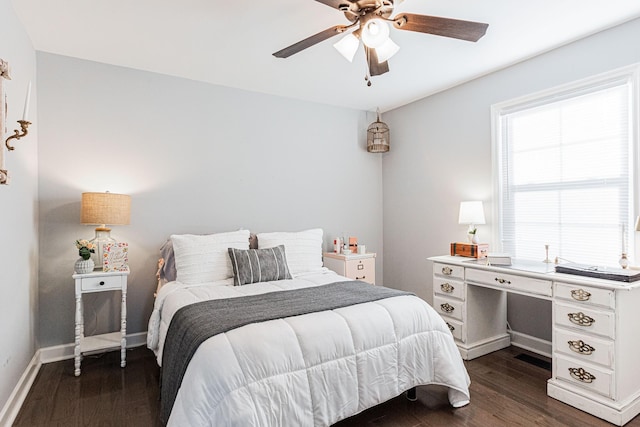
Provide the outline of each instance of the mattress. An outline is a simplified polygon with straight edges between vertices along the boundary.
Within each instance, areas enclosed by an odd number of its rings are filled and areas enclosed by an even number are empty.
[[[415,386],[437,384],[449,388],[449,401],[455,408],[469,403],[469,378],[448,327],[437,313],[424,301],[414,295],[405,295],[336,309],[250,324],[209,338],[198,348],[186,370],[167,424],[173,426],[235,425],[240,426],[327,426],[390,399]],[[298,275],[294,279],[232,286],[233,279],[188,286],[172,281],[159,290],[149,324],[148,346],[156,355],[158,364],[162,366],[162,351],[172,317],[183,306],[212,299],[232,298],[323,285],[348,279],[325,269],[319,272]]]

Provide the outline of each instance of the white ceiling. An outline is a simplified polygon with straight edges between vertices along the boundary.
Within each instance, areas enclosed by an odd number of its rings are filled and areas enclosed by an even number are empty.
[[[364,110],[389,110],[634,18],[640,17],[640,0],[531,0],[526,2],[510,0],[407,0],[395,6],[394,17],[399,11],[489,23],[487,34],[476,43],[406,31],[391,29],[391,37],[402,49],[389,62],[391,72],[373,78],[373,85],[367,88],[364,78],[366,71],[364,52],[360,49],[352,64],[345,60],[332,46],[341,36],[331,38],[286,59],[275,58],[270,54],[336,24],[349,24],[342,13],[314,0],[237,0],[224,2],[215,0],[102,0],[12,0],[16,12],[24,24],[37,50],[275,95]]]

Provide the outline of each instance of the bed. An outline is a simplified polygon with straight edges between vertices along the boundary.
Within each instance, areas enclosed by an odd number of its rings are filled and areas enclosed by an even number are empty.
[[[163,250],[158,289],[149,325],[147,346],[154,351],[161,373],[161,421],[170,426],[327,426],[395,397],[417,386],[435,384],[447,387],[450,405],[460,407],[469,403],[469,378],[448,327],[440,317],[426,302],[412,294],[348,279],[322,267],[322,230],[315,229],[292,233],[262,233],[251,239],[247,230],[205,236],[174,235]]]

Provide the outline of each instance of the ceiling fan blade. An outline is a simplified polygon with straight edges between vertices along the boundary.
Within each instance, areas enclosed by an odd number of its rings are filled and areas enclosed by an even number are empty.
[[[446,18],[414,14],[404,13],[395,17],[393,20],[394,27],[398,29],[425,33],[475,42],[485,35],[489,24]]]
[[[283,49],[277,52],[273,53],[273,56],[280,58],[286,58],[290,56],[314,45],[336,35],[343,33],[347,27],[343,25],[338,25],[325,30],[309,37]]]
[[[389,68],[387,60],[381,63],[378,62],[378,57],[375,49],[365,46],[365,52],[368,64],[369,72],[370,76],[374,76],[381,75],[389,71]]]
[[[340,5],[345,5],[343,4],[351,3],[351,1],[347,0],[316,0],[316,1],[331,7],[339,10],[340,9]]]

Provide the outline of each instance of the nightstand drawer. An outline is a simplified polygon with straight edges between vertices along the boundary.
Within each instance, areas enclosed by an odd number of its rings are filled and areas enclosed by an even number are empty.
[[[81,279],[81,288],[83,292],[88,291],[99,291],[106,290],[121,289],[123,279],[121,275],[114,276],[104,276],[86,277]]]
[[[375,281],[375,258],[367,258],[365,259],[357,259],[347,260],[345,263],[346,276],[353,279],[360,280],[373,284]]]

